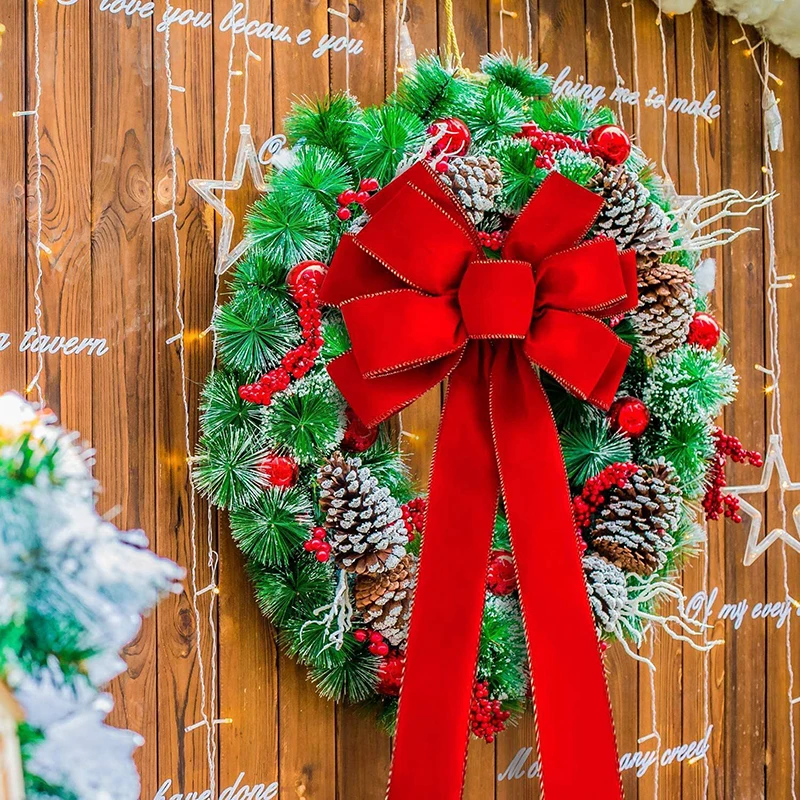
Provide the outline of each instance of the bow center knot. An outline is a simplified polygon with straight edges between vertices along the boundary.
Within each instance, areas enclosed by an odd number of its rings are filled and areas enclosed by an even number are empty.
[[[477,339],[498,338],[524,339],[529,331],[534,310],[535,292],[535,282],[531,264],[525,261],[509,260],[475,260],[469,263],[458,290],[458,300],[468,337]]]

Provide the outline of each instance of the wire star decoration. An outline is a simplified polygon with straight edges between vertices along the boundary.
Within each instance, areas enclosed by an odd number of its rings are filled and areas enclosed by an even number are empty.
[[[797,536],[780,527],[773,528],[763,539],[759,540],[763,524],[763,513],[741,497],[741,495],[766,494],[772,483],[773,476],[776,471],[780,481],[781,496],[790,491],[800,491],[800,483],[791,481],[778,435],[771,435],[760,483],[746,486],[727,487],[728,491],[739,498],[741,510],[745,512],[751,521],[743,563],[746,567],[752,565],[776,540],[781,540],[800,553],[800,503],[793,509],[792,516]]]
[[[235,215],[227,206],[227,193],[241,189],[246,169],[249,169],[255,189],[263,194],[267,188],[261,161],[253,141],[250,125],[244,124],[239,127],[240,138],[231,180],[190,179],[189,186],[222,217],[222,225],[217,249],[216,274],[223,274],[241,257],[252,244],[251,239],[246,233],[235,246],[231,247],[235,222]],[[274,136],[264,145],[268,153],[273,156],[286,140],[281,136]],[[223,192],[221,197],[214,193],[219,191]]]

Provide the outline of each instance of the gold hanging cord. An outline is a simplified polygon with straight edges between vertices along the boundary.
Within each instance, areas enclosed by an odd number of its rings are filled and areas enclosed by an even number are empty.
[[[458,44],[454,21],[453,0],[445,0],[445,11],[447,32],[446,37],[445,53],[447,60],[455,65],[462,73],[464,69],[462,59],[461,51]]]

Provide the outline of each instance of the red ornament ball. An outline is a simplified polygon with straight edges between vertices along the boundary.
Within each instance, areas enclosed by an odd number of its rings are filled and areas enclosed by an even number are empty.
[[[689,343],[698,346],[707,350],[711,350],[718,344],[721,337],[721,329],[715,318],[706,313],[701,312],[697,312],[694,316],[690,325],[688,339]]]
[[[650,422],[650,413],[646,405],[638,398],[627,396],[619,399],[613,403],[609,412],[609,420],[613,428],[622,432],[633,438],[637,438],[645,432]]]
[[[378,676],[377,693],[389,696],[399,696],[402,680],[404,665],[404,660],[402,656],[396,655],[387,655],[382,659],[378,669]]]
[[[348,423],[342,443],[343,448],[352,452],[362,452],[366,450],[376,441],[378,434],[378,429],[366,426],[349,406],[345,411]]]
[[[591,131],[588,139],[588,143],[591,154],[599,157],[608,164],[617,165],[624,163],[631,153],[631,142],[627,133],[620,127],[616,125],[603,125]]]
[[[287,277],[287,284],[290,290],[294,291],[303,277],[309,274],[317,274],[317,284],[320,285],[327,270],[327,266],[323,262],[310,260],[306,260],[299,263],[290,270]]]
[[[299,468],[296,462],[290,457],[273,453],[265,457],[260,466],[260,470],[265,476],[271,485],[278,488],[289,488],[295,485],[297,481],[299,473]]]
[[[487,579],[487,588],[492,594],[502,596],[511,594],[516,588],[516,573],[512,554],[504,550],[496,550],[491,554],[489,564]]]
[[[438,119],[428,128],[428,136],[438,136],[444,127],[444,132],[435,144],[434,155],[463,156],[468,152],[471,142],[471,135],[468,127],[463,121],[455,117]]]

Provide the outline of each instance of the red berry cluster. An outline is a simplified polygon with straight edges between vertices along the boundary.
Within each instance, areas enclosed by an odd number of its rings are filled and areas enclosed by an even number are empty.
[[[378,682],[376,690],[379,694],[390,696],[399,696],[401,686],[404,667],[404,658],[398,654],[389,654],[382,659],[378,669]]]
[[[726,434],[718,427],[714,432],[714,440],[716,451],[710,466],[707,480],[709,485],[702,503],[707,518],[711,520],[717,520],[723,515],[737,523],[741,522],[743,517],[739,514],[740,504],[739,498],[734,495],[723,493],[723,489],[727,484],[725,473],[725,468],[728,458],[737,463],[748,463],[752,466],[759,467],[763,466],[763,459],[761,454],[753,450],[746,450],[736,436]]]
[[[340,207],[337,212],[338,218],[343,221],[349,220],[352,216],[352,212],[349,206],[356,204],[363,206],[372,195],[380,189],[379,181],[375,178],[366,178],[361,181],[358,191],[351,189],[346,190],[338,196],[337,201]]]
[[[401,506],[402,516],[408,535],[408,541],[411,542],[415,539],[417,533],[422,533],[424,527],[427,502],[424,498],[418,497]]]
[[[292,297],[298,305],[298,314],[301,324],[302,343],[284,355],[280,366],[270,371],[254,384],[239,386],[239,395],[244,401],[265,405],[269,405],[274,394],[287,388],[293,378],[298,379],[306,375],[313,366],[323,344],[321,333],[321,312],[319,307],[318,292],[321,279],[321,270],[309,268],[300,272],[291,287]]]
[[[376,631],[369,631],[365,629],[358,629],[353,632],[353,636],[360,644],[369,641],[369,651],[372,655],[379,656],[385,656],[389,654],[389,646],[380,632]]]
[[[630,477],[640,468],[635,464],[627,462],[612,464],[597,475],[587,480],[580,495],[573,498],[573,510],[575,522],[579,531],[588,528],[591,523],[592,516],[606,501],[606,492],[614,487],[625,488]]]
[[[517,134],[515,138],[526,138],[539,153],[535,163],[537,167],[544,169],[553,169],[555,165],[555,154],[560,151],[570,149],[577,152],[590,153],[590,147],[583,142],[567,135],[551,131],[545,131],[534,123],[523,124],[521,133]]]
[[[311,538],[304,543],[304,549],[308,552],[314,553],[317,560],[321,562],[328,562],[331,552],[331,543],[326,539],[327,533],[323,527],[318,526],[313,528]]]
[[[476,681],[473,688],[473,695],[470,708],[470,723],[471,731],[476,737],[485,739],[488,743],[493,743],[495,734],[505,730],[505,723],[510,717],[510,712],[502,709],[501,701],[490,699],[487,681]]]
[[[496,252],[500,251],[508,235],[508,231],[497,231],[491,232],[479,231],[478,234],[481,246],[488,249]]]

